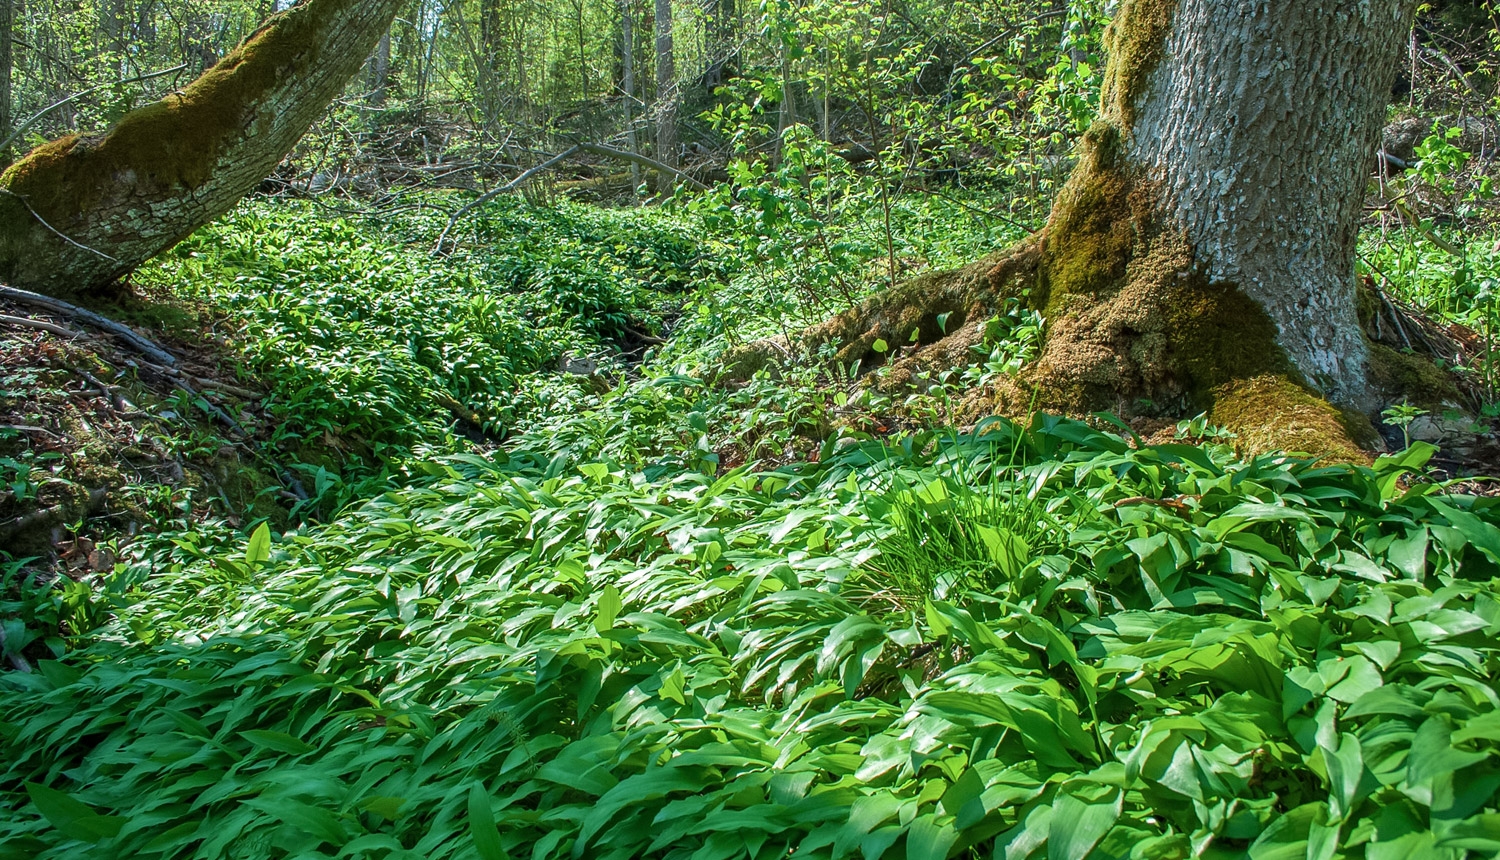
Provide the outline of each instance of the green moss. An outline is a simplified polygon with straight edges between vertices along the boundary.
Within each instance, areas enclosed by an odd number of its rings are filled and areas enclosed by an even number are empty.
[[[1131,128],[1134,120],[1134,103],[1142,93],[1150,76],[1164,58],[1166,45],[1179,0],[1124,0],[1106,32],[1105,40],[1108,60],[1101,98],[1104,114],[1118,120],[1123,128]]]
[[[233,448],[226,448],[216,459],[211,468],[221,499],[230,512],[246,520],[267,520],[278,530],[284,529],[290,522],[289,514],[277,499],[282,484],[269,474],[244,462]]]
[[[1209,414],[1210,421],[1237,433],[1237,448],[1246,455],[1282,451],[1310,454],[1338,462],[1367,463],[1371,458],[1364,448],[1376,444],[1377,434],[1365,417],[1337,409],[1285,375],[1266,374],[1226,384],[1215,391],[1213,407]]]
[[[1452,376],[1434,364],[1430,358],[1402,352],[1384,344],[1369,343],[1369,377],[1391,401],[1404,400],[1416,406],[1433,411],[1438,411],[1461,401],[1461,394]]]
[[[1131,259],[1136,236],[1136,217],[1131,200],[1133,184],[1118,166],[1115,154],[1119,138],[1119,130],[1104,121],[1096,122],[1081,144],[1080,162],[1055,203],[1045,233],[1039,290],[1032,297],[1033,304],[1047,316],[1056,316],[1059,301],[1072,295],[1097,295],[1122,281]]]
[[[1156,185],[1134,175],[1119,156],[1121,133],[1117,125],[1101,120],[1090,129],[1081,146],[1080,161],[1055,205],[1045,235],[1034,305],[1052,323],[1039,379],[1047,406],[1073,410],[1119,408],[1119,402],[1142,401],[1152,410],[1202,409],[1212,402],[1214,389],[1228,382],[1265,374],[1296,375],[1285,353],[1277,344],[1277,328],[1265,310],[1232,284],[1210,283],[1178,230],[1159,215]]]

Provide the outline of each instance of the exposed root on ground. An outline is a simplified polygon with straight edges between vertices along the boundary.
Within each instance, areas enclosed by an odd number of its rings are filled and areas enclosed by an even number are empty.
[[[130,535],[156,522],[212,516],[242,523],[265,517],[284,523],[288,504],[297,501],[296,480],[266,463],[241,441],[272,425],[234,358],[179,308],[155,307],[123,295],[114,311],[182,315],[180,338],[169,335],[175,368],[144,359],[134,348],[73,325],[78,316],[0,300],[0,464],[6,470],[0,491],[0,544],[14,556],[52,558],[75,572],[112,569],[114,556],[95,547],[100,534]]]

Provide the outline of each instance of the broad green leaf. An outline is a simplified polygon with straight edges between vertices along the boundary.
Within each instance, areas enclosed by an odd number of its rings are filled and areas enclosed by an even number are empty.
[[[489,795],[481,783],[475,782],[470,786],[467,805],[469,831],[476,850],[482,860],[509,860],[509,853],[504,849],[492,809]]]
[[[262,563],[269,559],[271,547],[271,537],[268,523],[263,522],[252,532],[247,545],[244,558],[246,564],[253,567]]]
[[[1118,788],[1109,790],[1099,799],[1087,800],[1070,793],[1061,793],[1054,803],[1048,835],[1047,848],[1047,860],[1083,860],[1116,823],[1122,811],[1123,795]]]
[[[247,730],[239,733],[240,736],[256,746],[291,755],[300,755],[313,752],[316,748],[290,735],[281,732],[262,730]]]
[[[601,633],[605,632],[613,628],[620,612],[623,608],[623,603],[618,589],[613,585],[608,585],[604,590],[599,599],[596,610],[597,614],[595,624],[596,629]]]
[[[89,807],[66,793],[34,783],[25,783],[26,793],[48,823],[69,838],[87,842],[97,842],[117,836],[126,822],[124,818],[99,814]]]
[[[960,834],[951,822],[946,821],[935,814],[929,813],[914,820],[907,831],[906,856],[910,860],[946,860],[956,843]]]

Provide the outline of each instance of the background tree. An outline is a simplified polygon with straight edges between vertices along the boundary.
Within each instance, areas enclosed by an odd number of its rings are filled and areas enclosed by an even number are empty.
[[[38,148],[0,176],[0,282],[61,296],[108,284],[228,210],[275,167],[362,65],[404,1],[400,0],[312,0],[276,17],[210,72],[179,93],[129,114],[102,136],[68,136]]]
[[[679,95],[677,91],[677,75],[674,50],[674,26],[671,0],[655,0],[656,97],[658,104],[654,118],[656,126],[656,158],[669,166],[676,166],[678,162],[677,110]]]
[[[9,139],[12,127],[12,97],[13,39],[14,22],[13,15],[13,0],[0,0],[0,142]],[[8,162],[7,152],[8,147],[0,145],[0,166]]]

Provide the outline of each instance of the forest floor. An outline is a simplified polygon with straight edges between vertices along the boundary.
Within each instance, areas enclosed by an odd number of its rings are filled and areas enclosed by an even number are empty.
[[[822,319],[888,279],[873,229],[860,284],[810,280],[818,237],[707,230],[694,212],[497,203],[478,214],[447,257],[429,253],[441,221],[426,213],[332,217],[314,205],[252,202],[139,273],[130,295],[98,305],[177,353],[183,370],[164,374],[106,337],[0,325],[2,528],[26,517],[0,571],[0,858],[179,856],[432,858],[901,856],[1210,857],[1325,856],[1328,844],[1374,856],[1485,857],[1500,851],[1500,587],[1500,498],[1463,471],[1496,468],[1485,403],[1465,422],[1462,458],[1408,435],[1451,418],[1408,411],[1384,427],[1390,451],[1360,465],[1234,451],[1235,440],[1200,417],[1134,426],[1107,415],[954,421],[963,393],[1031,360],[1043,322],[1013,308],[970,361],[892,396],[824,355],[716,385],[725,349]],[[967,211],[910,204],[902,272],[943,269],[1015,237]],[[1415,285],[1449,264],[1416,233],[1402,247]],[[1437,320],[1471,326],[1473,299]],[[67,330],[72,320],[1,308]]]

